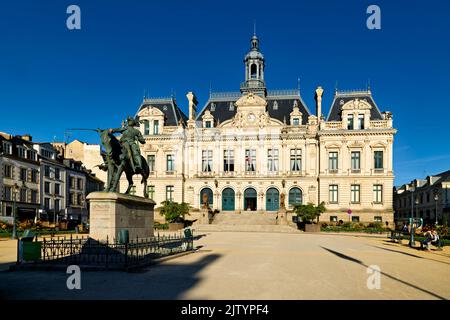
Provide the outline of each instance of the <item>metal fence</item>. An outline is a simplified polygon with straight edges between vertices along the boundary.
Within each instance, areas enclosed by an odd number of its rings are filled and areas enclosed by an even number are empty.
[[[96,267],[108,269],[126,269],[145,266],[154,262],[154,259],[187,251],[193,250],[193,239],[192,234],[187,236],[181,235],[166,235],[147,238],[140,238],[132,239],[126,243],[120,243],[116,241],[108,241],[103,242],[90,238],[58,238],[45,239],[31,244],[38,244],[38,257],[27,261],[20,259],[19,264],[30,262],[34,265],[55,266],[74,265]]]

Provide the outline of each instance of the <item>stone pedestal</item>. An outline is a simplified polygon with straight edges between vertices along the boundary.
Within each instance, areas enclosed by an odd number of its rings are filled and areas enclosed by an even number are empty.
[[[287,217],[286,208],[284,207],[280,207],[279,212],[278,210],[278,215],[277,224],[280,225],[286,225],[288,224]]]
[[[90,237],[94,239],[104,241],[108,238],[110,242],[118,238],[118,234],[120,230],[125,229],[129,231],[129,239],[152,237],[154,233],[154,209],[155,203],[153,200],[141,197],[109,192],[93,192],[86,197],[89,201],[90,211]]]
[[[202,208],[201,211],[201,216],[200,223],[203,224],[210,224],[211,220],[211,216],[208,208]]]

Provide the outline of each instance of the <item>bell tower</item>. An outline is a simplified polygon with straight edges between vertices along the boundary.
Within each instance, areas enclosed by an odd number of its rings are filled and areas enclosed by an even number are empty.
[[[255,32],[251,40],[251,46],[250,50],[246,55],[244,59],[245,69],[245,81],[241,84],[240,88],[242,93],[252,92],[261,96],[265,97],[267,93],[265,84],[264,79],[264,74],[265,62],[263,54],[259,50],[259,40]]]

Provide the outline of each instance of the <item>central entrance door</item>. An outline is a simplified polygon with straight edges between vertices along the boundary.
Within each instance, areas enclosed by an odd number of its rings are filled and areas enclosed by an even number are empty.
[[[222,193],[222,210],[225,211],[234,211],[235,209],[235,194],[233,189],[229,188],[225,188]]]
[[[279,209],[279,191],[275,188],[269,188],[266,193],[266,211],[278,211]]]
[[[244,210],[247,211],[256,211],[257,209],[257,195],[256,190],[252,188],[249,188],[244,191]]]

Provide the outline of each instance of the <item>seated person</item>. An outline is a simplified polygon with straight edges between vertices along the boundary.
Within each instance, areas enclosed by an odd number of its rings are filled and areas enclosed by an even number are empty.
[[[422,241],[421,242],[421,248],[422,250],[425,245],[427,251],[430,251],[430,245],[432,244],[438,246],[439,246],[439,237],[437,233],[434,229],[432,229],[424,233],[425,237],[426,238]]]

